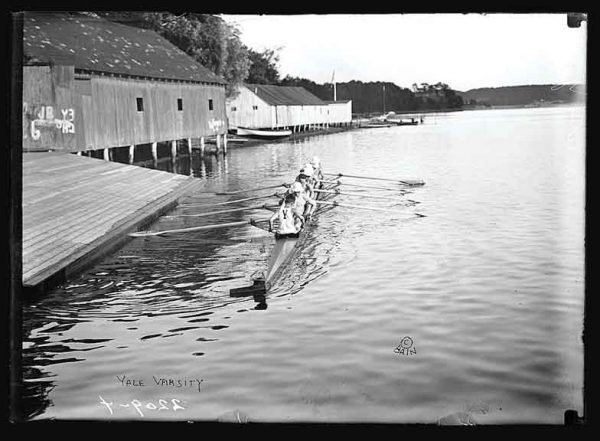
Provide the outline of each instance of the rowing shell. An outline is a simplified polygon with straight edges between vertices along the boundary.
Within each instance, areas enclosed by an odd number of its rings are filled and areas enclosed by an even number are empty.
[[[298,234],[281,236],[275,235],[276,241],[268,261],[267,270],[263,278],[254,280],[254,284],[249,287],[238,288],[230,290],[230,295],[234,297],[242,296],[267,292],[276,284],[286,266],[291,260],[297,251],[302,247],[306,240],[308,231],[314,226],[317,216],[322,212],[331,208],[325,205],[318,205],[313,214],[310,220],[306,222],[304,227]],[[318,193],[316,198],[321,201],[330,199],[336,195],[324,193]],[[253,226],[268,230],[268,221],[254,222]],[[338,184],[330,184],[322,187],[324,189],[334,189]],[[273,211],[278,210],[279,206],[267,207]]]

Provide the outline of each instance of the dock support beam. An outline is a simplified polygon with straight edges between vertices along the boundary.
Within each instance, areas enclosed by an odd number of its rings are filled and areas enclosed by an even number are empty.
[[[156,163],[158,158],[157,157],[157,142],[153,142],[152,145],[152,157],[154,162]]]
[[[192,138],[187,138],[188,154],[189,152],[190,159],[192,156]]]
[[[216,154],[218,155],[220,153],[221,147],[221,136],[222,135],[218,134],[216,136]]]
[[[204,156],[205,152],[205,141],[204,137],[200,137],[200,151],[202,156]]]
[[[227,146],[228,142],[227,137],[227,133],[223,134],[223,154],[226,155],[227,155]]]
[[[175,160],[177,156],[177,140],[172,140],[171,143],[171,152],[172,160]]]
[[[110,161],[110,149],[106,148],[104,149],[103,150],[103,157],[105,161]]]
[[[133,164],[134,160],[134,157],[135,145],[131,145],[129,148],[129,164]]]

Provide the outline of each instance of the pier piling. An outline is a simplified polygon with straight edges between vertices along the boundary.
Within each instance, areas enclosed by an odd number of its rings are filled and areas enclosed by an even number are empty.
[[[172,140],[171,143],[171,152],[172,160],[175,161],[177,156],[177,140]]]
[[[158,158],[157,155],[157,142],[153,142],[152,145],[152,154],[153,162],[156,163]]]

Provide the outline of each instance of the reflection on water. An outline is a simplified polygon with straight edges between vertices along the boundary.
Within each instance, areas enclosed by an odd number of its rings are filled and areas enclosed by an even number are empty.
[[[323,211],[276,286],[266,295],[230,297],[229,290],[249,285],[265,270],[273,242],[269,234],[251,225],[161,237],[136,238],[92,268],[24,306],[23,371],[25,382],[24,410],[30,418],[140,419],[139,411],[124,405],[136,399],[146,404],[175,399],[183,409],[161,411],[144,408],[146,419],[222,420],[238,414],[251,421],[350,421],[452,423],[561,422],[564,409],[581,409],[582,374],[583,248],[583,111],[575,108],[461,112],[429,118],[424,125],[346,132],[291,141],[230,148],[227,156],[181,154],[177,161],[161,160],[154,164],[141,154],[139,165],[202,178],[203,190],[182,199],[180,205],[149,227],[154,231],[269,217],[270,213],[262,208],[194,218],[190,215],[256,204],[256,200],[211,208],[206,205],[252,196],[272,196],[273,189],[221,197],[214,193],[287,183],[308,158],[319,154],[327,171],[424,179],[427,186],[386,190],[352,187],[355,193],[397,196],[398,201],[337,196],[339,202],[398,210],[398,214],[338,207]],[[408,336],[417,353],[405,356],[393,351]],[[186,379],[202,380],[202,390],[174,385]],[[118,380],[124,375],[143,382],[144,386],[126,386]],[[411,213],[424,213],[427,217],[405,219]],[[160,377],[174,380],[172,384],[156,382]],[[115,405],[110,411],[100,398]]]

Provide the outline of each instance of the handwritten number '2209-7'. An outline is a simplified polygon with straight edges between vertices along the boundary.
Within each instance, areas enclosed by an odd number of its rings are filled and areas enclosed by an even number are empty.
[[[167,400],[161,399],[158,400],[158,406],[152,402],[148,402],[144,406],[143,403],[136,399],[124,404],[120,403],[107,402],[102,396],[99,396],[100,400],[100,403],[106,406],[112,416],[114,413],[114,409],[118,406],[123,408],[127,408],[132,407],[137,411],[139,415],[143,417],[144,415],[141,409],[143,408],[149,410],[170,410],[174,411],[181,410],[185,410],[185,408],[180,405],[180,400],[176,399],[171,399],[170,401],[173,407],[169,407]]]

